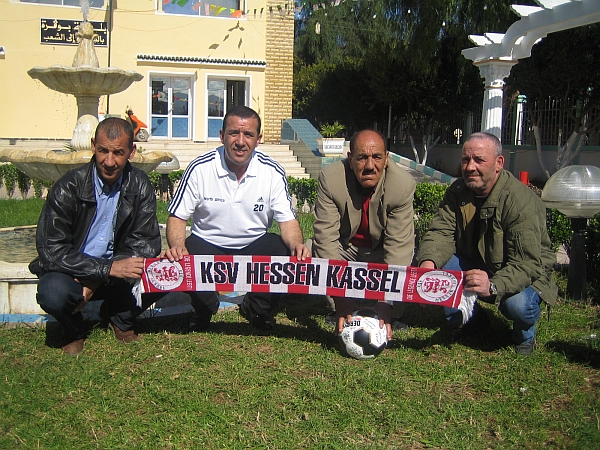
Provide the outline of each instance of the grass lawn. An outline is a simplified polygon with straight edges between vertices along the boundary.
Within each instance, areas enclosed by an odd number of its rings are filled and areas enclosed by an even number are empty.
[[[45,200],[41,199],[32,198],[27,200],[4,199],[0,199],[0,228],[33,225],[37,224],[40,213]],[[298,213],[298,219],[305,239],[313,237],[313,227],[314,217],[310,214]],[[157,200],[157,217],[160,224],[166,224],[168,216],[167,207],[169,203]],[[279,228],[275,221],[270,231],[278,232]]]
[[[545,312],[539,324],[538,341],[541,347],[529,358],[515,355],[508,343],[508,323],[491,308],[493,326],[484,333],[452,345],[439,308],[408,305],[410,330],[396,335],[389,348],[373,361],[357,361],[340,356],[331,328],[323,324],[323,305],[316,298],[292,296],[285,298],[275,331],[270,335],[255,335],[234,310],[217,314],[211,333],[187,333],[187,317],[144,320],[139,327],[144,339],[132,344],[118,344],[110,332],[96,324],[87,340],[85,353],[76,358],[64,356],[59,348],[53,348],[59,334],[56,329],[0,328],[0,448],[104,449],[113,448],[157,449],[238,448],[290,449],[395,448],[475,449],[486,448],[597,448],[600,441],[600,342],[589,336],[599,333],[599,308],[563,302],[553,310],[549,323]]]
[[[536,449],[540,448],[597,449],[600,444],[600,307],[563,300],[540,318],[537,336],[539,347],[532,357],[516,356],[509,345],[509,325],[493,306],[484,305],[493,322],[485,332],[454,343],[446,329],[441,308],[407,304],[408,331],[396,334],[389,347],[374,361],[357,361],[341,356],[331,327],[323,324],[324,304],[318,297],[285,296],[273,334],[257,336],[235,310],[219,312],[209,333],[188,333],[188,316],[140,320],[141,342],[119,344],[108,329],[93,323],[84,353],[76,358],[64,356],[57,346],[60,333],[54,325],[45,329],[0,327],[0,448],[91,449],[207,449],[228,448],[296,449],[427,449]]]

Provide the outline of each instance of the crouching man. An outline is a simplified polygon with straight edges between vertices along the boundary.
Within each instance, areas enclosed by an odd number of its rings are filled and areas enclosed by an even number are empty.
[[[70,171],[53,184],[42,210],[37,227],[36,245],[39,256],[29,266],[30,271],[39,277],[37,300],[42,309],[56,318],[63,328],[65,344],[62,348],[67,355],[75,356],[83,351],[85,336],[83,317],[81,311],[88,301],[102,299],[101,314],[119,341],[130,342],[140,339],[133,328],[135,317],[142,312],[132,294],[130,280],[141,278],[144,257],[157,257],[161,248],[161,240],[156,214],[156,201],[153,188],[146,174],[128,162],[135,154],[132,126],[122,119],[108,118],[99,124],[92,140],[93,156],[90,162],[79,168]]]
[[[546,228],[546,211],[542,202],[532,191],[503,168],[504,161],[501,142],[492,134],[480,132],[470,136],[463,145],[461,164],[462,177],[450,186],[421,244],[417,257],[420,266],[427,268],[442,268],[465,271],[464,288],[478,295],[479,300],[497,304],[501,313],[513,322],[512,339],[517,353],[527,355],[532,354],[535,344],[535,326],[540,314],[542,300],[551,305],[556,301],[557,289],[552,280],[553,265],[556,261]],[[473,315],[463,328],[462,312],[456,309],[445,308],[449,325],[459,334],[472,333],[488,327],[489,321],[483,309],[476,304]]]
[[[389,163],[385,137],[375,130],[363,130],[354,134],[350,141],[350,149],[346,159],[327,166],[319,175],[318,194],[315,206],[315,214],[313,252],[315,257],[342,260],[381,263],[408,266],[412,262],[414,247],[413,200],[416,183],[406,171],[393,162]],[[386,326],[389,340],[392,336],[392,321],[396,330],[407,328],[400,320],[392,320],[392,306],[384,302],[366,301],[358,302],[352,298],[335,297],[327,299],[329,307],[336,319],[336,332],[341,334],[345,320],[349,320],[351,313],[362,305],[372,308],[377,312],[381,324]],[[394,310],[398,318],[403,314],[403,305],[396,302]]]

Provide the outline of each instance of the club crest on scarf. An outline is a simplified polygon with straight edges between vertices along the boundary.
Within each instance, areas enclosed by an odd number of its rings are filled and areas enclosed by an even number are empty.
[[[184,279],[184,272],[182,266],[177,262],[170,263],[168,260],[159,260],[153,262],[147,267],[146,272],[148,279],[152,285],[161,290],[170,290],[175,289],[183,283]]]
[[[458,280],[451,272],[434,270],[423,274],[422,274],[418,281],[416,286],[418,294],[425,300],[437,303],[446,301],[454,295],[458,285]]]

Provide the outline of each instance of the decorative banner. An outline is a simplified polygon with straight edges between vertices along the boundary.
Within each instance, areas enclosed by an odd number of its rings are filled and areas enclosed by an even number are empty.
[[[151,258],[145,259],[144,272],[133,291],[141,305],[141,293],[173,291],[263,292],[291,294],[326,295],[371,300],[417,303],[451,307],[461,309],[466,322],[471,315],[476,295],[463,295],[463,272],[382,264],[312,258],[301,261],[294,257],[276,256],[186,255],[181,261],[171,263],[168,259]]]

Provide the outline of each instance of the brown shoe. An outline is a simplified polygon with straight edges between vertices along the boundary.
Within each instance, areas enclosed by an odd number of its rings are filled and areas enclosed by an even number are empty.
[[[132,329],[127,331],[123,331],[113,324],[109,323],[109,327],[114,333],[116,339],[124,342],[129,343],[140,339],[139,335]]]
[[[62,349],[64,353],[70,356],[76,356],[83,352],[84,347],[84,343],[85,339],[82,338],[71,342],[68,344],[62,347]]]

